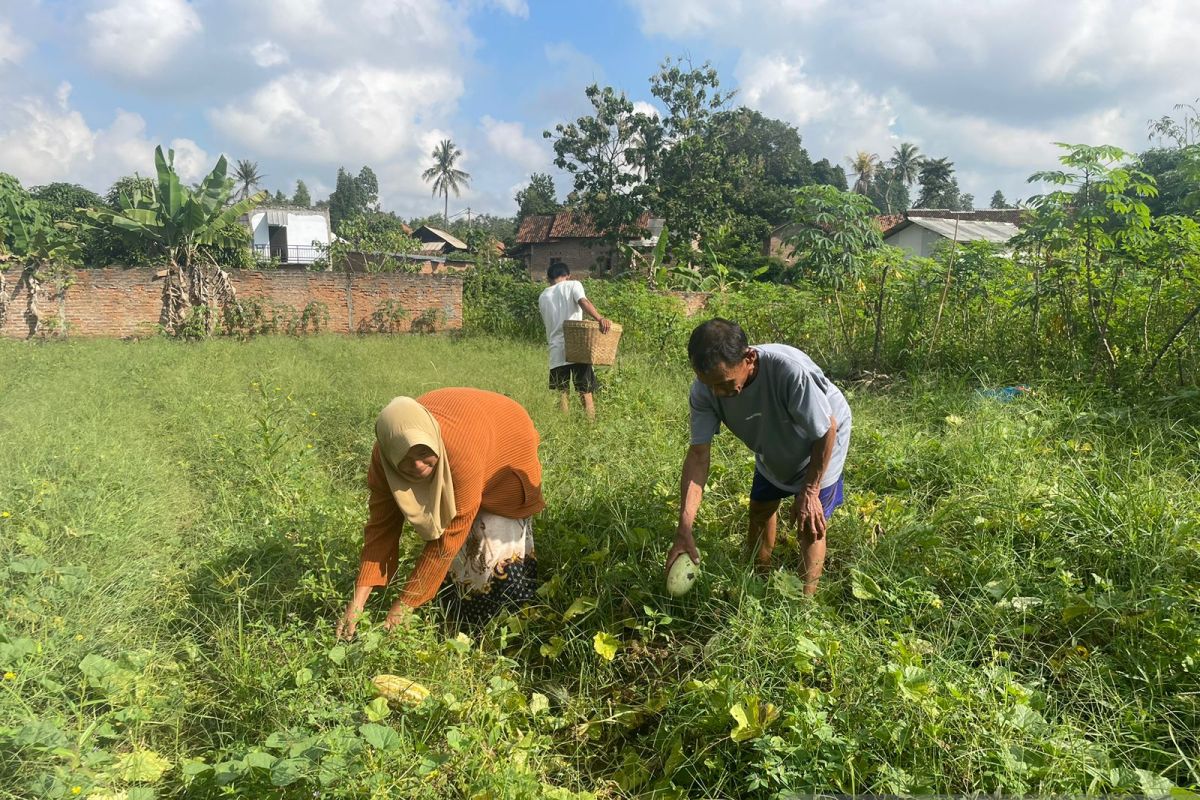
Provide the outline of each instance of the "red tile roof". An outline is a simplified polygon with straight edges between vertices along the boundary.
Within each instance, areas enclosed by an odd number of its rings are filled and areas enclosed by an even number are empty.
[[[541,243],[562,239],[598,239],[602,235],[594,226],[590,218],[585,213],[569,210],[565,210],[552,215],[531,216],[524,219],[516,235],[516,243],[521,244]],[[651,218],[649,213],[643,213],[637,222],[639,228],[647,229]]]
[[[522,222],[514,240],[519,244],[525,244],[543,242],[549,239],[549,233],[554,221],[554,215],[542,215],[538,216],[528,216]]]
[[[886,233],[892,228],[906,220],[905,214],[892,214],[890,215],[878,215],[874,218],[880,228],[882,233]]]

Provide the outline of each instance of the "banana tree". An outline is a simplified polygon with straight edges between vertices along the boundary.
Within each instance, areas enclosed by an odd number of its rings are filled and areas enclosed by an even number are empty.
[[[0,210],[0,249],[6,240],[12,253],[24,266],[14,290],[15,297],[23,284],[27,291],[26,315],[30,326],[29,335],[40,333],[44,314],[38,299],[46,299],[42,295],[42,282],[49,279],[58,283],[53,295],[60,298],[71,283],[69,268],[80,265],[82,254],[78,239],[73,232],[75,225],[65,222],[53,223],[35,201],[9,193],[4,197]],[[0,272],[0,326],[4,325],[10,300],[4,276]]]
[[[229,203],[234,184],[227,176],[227,161],[223,155],[208,175],[193,187],[184,186],[174,168],[174,151],[169,149],[165,157],[161,146],[155,149],[157,181],[145,190],[135,184],[130,193],[120,195],[117,209],[94,209],[87,212],[92,219],[117,231],[127,238],[149,243],[166,262],[167,272],[163,293],[162,323],[167,332],[178,333],[191,310],[204,314],[205,333],[212,333],[214,305],[236,304],[236,294],[228,275],[215,260],[208,248],[232,244],[238,240],[238,219],[267,198],[267,192],[259,192],[235,203]]]

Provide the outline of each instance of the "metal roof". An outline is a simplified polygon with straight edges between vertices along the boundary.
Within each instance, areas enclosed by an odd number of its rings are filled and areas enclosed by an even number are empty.
[[[948,239],[955,239],[960,242],[971,241],[986,241],[1004,244],[1020,231],[1017,225],[1006,222],[963,220],[921,217],[909,217],[906,224],[896,225],[888,231],[888,236],[897,233],[909,224],[918,226],[936,233]]]
[[[414,233],[420,239],[419,232],[423,229],[429,232],[454,248],[462,250],[469,250],[467,244],[451,234],[440,229],[434,228],[425,224],[422,228],[418,228]]]

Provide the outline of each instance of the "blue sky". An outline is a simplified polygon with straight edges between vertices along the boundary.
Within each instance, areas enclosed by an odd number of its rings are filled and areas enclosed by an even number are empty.
[[[554,173],[561,197],[570,190],[540,132],[588,110],[582,89],[591,82],[613,85],[637,102],[649,102],[648,79],[665,56],[687,55],[696,63],[711,60],[738,102],[797,125],[811,156],[842,162],[859,148],[887,157],[900,141],[914,141],[924,153],[954,160],[961,186],[983,204],[998,187],[1011,199],[1030,194],[1025,176],[1054,166],[1055,141],[1110,143],[1134,150],[1146,147],[1146,122],[1193,98],[1200,59],[1200,18],[1190,0],[1146,0],[1134,4],[1096,0],[935,2],[867,0],[630,0],[611,2],[515,0],[279,0],[256,4],[225,0],[0,0],[0,168],[30,185],[65,179],[102,191],[122,174],[151,171],[153,147],[174,146],[183,176],[197,179],[221,154],[258,161],[269,189],[290,192],[301,177],[317,198],[328,193],[340,164],[354,171],[366,163],[379,175],[383,205],[406,216],[441,210],[419,176],[437,139],[450,137],[462,148],[472,184],[450,209],[512,214],[512,195],[534,170]]]

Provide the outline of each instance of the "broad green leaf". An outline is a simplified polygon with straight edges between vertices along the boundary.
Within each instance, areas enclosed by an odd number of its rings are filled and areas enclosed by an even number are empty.
[[[118,761],[117,770],[123,780],[127,782],[139,782],[154,783],[161,779],[164,773],[171,768],[171,762],[150,749],[133,751],[124,755]]]
[[[399,746],[400,738],[392,727],[371,723],[360,726],[359,731],[365,741],[373,747],[379,750],[389,750]]]
[[[528,706],[528,710],[531,716],[536,716],[549,710],[549,701],[547,697],[540,693],[532,693]]]
[[[203,762],[195,759],[185,759],[180,766],[181,773],[185,778],[196,779],[210,774],[214,771],[212,765]]]
[[[253,768],[268,770],[272,768],[278,759],[275,755],[264,751],[255,750],[250,752],[244,757],[244,761],[247,766]]]
[[[297,671],[294,677],[294,682],[297,687],[301,687],[309,683],[313,680],[313,671],[308,668],[302,668]]]
[[[379,722],[387,718],[390,714],[390,709],[387,699],[383,697],[377,697],[364,707],[364,713],[371,722]]]
[[[340,666],[344,661],[348,652],[346,647],[342,645],[337,645],[330,650],[327,655],[330,661]]]
[[[563,614],[564,621],[568,621],[577,616],[585,614],[596,608],[597,604],[596,598],[587,596],[582,596],[577,598]]]
[[[597,654],[608,661],[612,661],[621,645],[621,641],[609,633],[601,631],[595,634],[593,638],[593,646]]]
[[[539,651],[542,656],[553,660],[560,655],[565,645],[565,640],[559,636],[553,636],[549,642],[540,645]]]
[[[761,703],[757,697],[750,697],[730,708],[729,712],[736,724],[730,736],[735,742],[743,742],[759,737],[778,719],[779,713],[778,709],[771,703]]]
[[[285,787],[301,779],[309,763],[306,759],[296,758],[289,758],[278,761],[271,769],[271,784],[278,787]]]
[[[470,651],[472,646],[472,639],[464,633],[460,632],[455,638],[446,640],[447,648],[460,654],[464,654]]]
[[[882,595],[882,591],[876,581],[871,577],[857,570],[852,570],[852,582],[851,584],[853,596],[858,599],[863,600],[877,599]]]
[[[86,676],[96,680],[100,680],[114,673],[117,669],[117,665],[109,659],[96,654],[89,654],[81,660],[79,667],[80,671]]]

